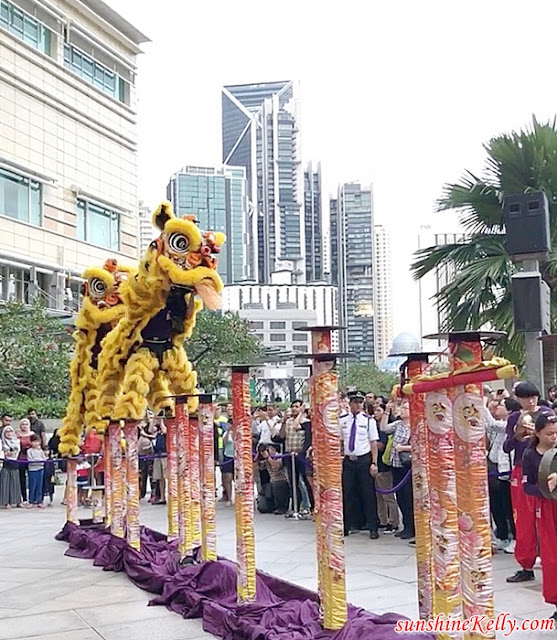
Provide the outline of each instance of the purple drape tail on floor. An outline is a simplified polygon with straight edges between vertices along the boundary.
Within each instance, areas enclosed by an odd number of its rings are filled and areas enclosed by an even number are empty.
[[[236,598],[236,564],[226,559],[185,566],[178,565],[176,542],[168,542],[165,535],[147,528],[141,528],[141,552],[131,549],[124,540],[112,536],[109,530],[67,523],[56,538],[69,544],[66,556],[93,559],[95,565],[106,571],[124,571],[133,583],[156,596],[149,604],[165,606],[186,618],[201,618],[205,630],[224,640],[396,640],[402,637],[414,640],[433,640],[434,634],[418,633],[401,635],[394,630],[395,623],[403,617],[395,613],[377,615],[349,604],[347,624],[340,631],[324,631],[321,627],[316,593],[312,592],[261,572],[257,572],[257,599],[254,603],[238,604]]]

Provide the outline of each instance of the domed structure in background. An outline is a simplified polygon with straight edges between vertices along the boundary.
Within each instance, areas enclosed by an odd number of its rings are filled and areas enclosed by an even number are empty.
[[[402,332],[394,338],[389,354],[378,366],[381,371],[398,374],[400,367],[406,359],[404,354],[411,353],[420,352],[421,348],[420,341],[413,334],[406,332]]]

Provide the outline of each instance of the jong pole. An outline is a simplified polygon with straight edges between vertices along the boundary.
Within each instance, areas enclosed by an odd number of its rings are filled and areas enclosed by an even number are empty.
[[[485,418],[481,383],[453,387],[449,392],[453,406],[453,420],[455,436],[455,461],[461,569],[461,583],[464,618],[470,618],[474,615],[482,615],[492,619],[494,614],[493,581],[491,555],[491,521],[489,505],[488,476],[486,453]],[[448,335],[451,373],[455,374],[482,363],[483,357],[481,338],[499,335],[483,332],[456,332]],[[495,633],[469,633],[468,638],[495,638]]]
[[[188,432],[191,428],[186,395],[176,397],[175,437],[177,462],[176,470],[177,480],[177,506],[178,528],[178,550],[180,557],[180,562],[185,562],[186,558],[193,558],[193,539],[190,514],[191,510],[190,460],[188,453]]]
[[[210,394],[200,394],[198,411],[200,435],[200,460],[202,485],[201,490],[202,561],[217,561],[216,544],[216,514],[215,481],[214,420],[215,408]]]
[[[111,532],[114,536],[124,538],[124,477],[122,461],[121,427],[119,421],[114,421],[109,424],[109,431],[111,467],[111,490],[112,494],[111,503],[112,514],[111,519]]]
[[[314,458],[316,503],[319,507],[316,522],[317,554],[319,584],[319,592],[321,596],[322,622],[324,629],[339,630],[345,625],[347,618],[343,521],[341,441],[338,401],[338,375],[336,369],[336,357],[346,355],[332,353],[332,331],[335,327],[309,327],[303,329],[311,331],[312,353],[304,357],[313,359],[313,371],[311,379],[312,413],[312,440],[317,446],[314,452]]]
[[[232,388],[234,435],[235,499],[236,535],[238,573],[237,587],[239,602],[249,602],[254,600],[256,596],[256,572],[255,561],[254,512],[253,468],[249,376],[249,365],[233,365],[232,370]]]
[[[190,525],[192,536],[192,542],[193,548],[199,548],[201,544],[201,479],[200,456],[199,422],[197,413],[190,415],[190,425],[188,431],[188,449],[187,447],[188,457],[189,478],[191,497],[191,507],[189,511]]]
[[[74,459],[68,459],[67,464],[66,495],[66,517],[67,521],[79,525],[77,487],[77,461]]]
[[[174,540],[178,538],[179,534],[179,520],[178,477],[178,456],[177,452],[178,444],[178,435],[177,421],[175,416],[166,416],[164,420],[166,428],[166,444],[167,466],[167,494],[168,492],[167,504],[168,538]],[[161,500],[165,501],[165,496],[161,494]]]
[[[130,546],[136,550],[140,550],[140,523],[139,468],[138,433],[138,423],[134,420],[125,420],[124,433],[126,445],[126,527],[127,541]]]
[[[429,621],[433,616],[433,601],[435,593],[434,583],[430,493],[430,449],[428,429],[425,412],[425,394],[413,394],[409,396],[410,412],[411,436],[412,474],[416,544],[417,576],[419,615],[420,619]],[[407,377],[412,380],[425,373],[428,363],[428,353],[413,353],[408,355],[408,359],[405,365]]]
[[[104,434],[103,445],[104,467],[104,503],[105,525],[107,528],[111,526],[112,514],[112,468],[110,450],[110,445],[109,428],[107,428]]]

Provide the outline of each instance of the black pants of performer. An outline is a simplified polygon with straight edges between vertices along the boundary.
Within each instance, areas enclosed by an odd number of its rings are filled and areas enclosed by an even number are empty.
[[[285,481],[280,481],[276,482],[270,482],[272,496],[275,508],[275,510],[285,513],[287,512],[290,498],[290,485]]]
[[[498,539],[503,540],[509,540],[511,533],[514,538],[516,534],[512,510],[510,484],[510,480],[502,480],[496,477],[489,476],[489,483],[490,509],[495,525],[495,534]]]
[[[379,526],[374,480],[370,474],[371,452],[351,460],[346,456],[343,461],[342,482],[343,491],[344,523],[344,529],[359,528],[362,512],[364,516],[364,528],[373,531],[377,531]]]
[[[414,534],[415,532],[413,505],[413,498],[412,479],[411,475],[408,479],[396,493],[397,502],[403,518],[403,531]],[[392,467],[393,482],[393,486],[398,485],[405,477],[409,471],[409,467]]]
[[[142,499],[146,496],[147,488],[147,481],[150,476],[150,469],[152,462],[150,459],[144,459],[140,461],[140,498]]]
[[[19,469],[20,481],[21,490],[22,502],[27,502],[27,464],[18,464]]]
[[[313,510],[314,506],[314,500],[311,486],[307,478],[306,471],[305,458],[298,455],[294,456],[294,466],[295,478],[293,478],[293,470],[292,457],[286,458],[284,460],[284,464],[287,472],[289,484],[291,489],[292,508],[294,508],[293,491],[295,486],[297,490],[297,501],[298,509],[299,511],[302,498],[300,488],[300,479],[304,484],[308,494],[311,509]]]

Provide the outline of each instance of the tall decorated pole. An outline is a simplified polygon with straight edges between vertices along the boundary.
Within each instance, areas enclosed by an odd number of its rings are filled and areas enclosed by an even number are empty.
[[[175,433],[176,441],[177,469],[177,504],[178,526],[178,549],[181,562],[185,562],[187,558],[191,559],[193,555],[193,539],[190,518],[191,507],[190,462],[188,452],[188,432],[191,428],[187,403],[188,395],[176,396],[176,429]]]
[[[197,415],[190,415],[190,427],[188,430],[188,463],[190,471],[191,503],[191,507],[189,513],[193,547],[197,548],[201,546],[201,484],[200,451],[199,422]]]
[[[464,617],[483,616],[491,619],[494,615],[493,581],[491,557],[491,519],[489,505],[488,476],[486,452],[485,413],[481,382],[453,387],[450,391],[453,407],[453,420],[455,436],[455,459],[461,570],[461,583]],[[502,335],[491,332],[456,332],[448,335],[450,362],[450,370],[453,375],[480,366],[483,360],[482,340]],[[470,632],[468,638],[495,638],[495,632]]]
[[[140,525],[139,466],[138,435],[138,428],[137,421],[133,420],[125,420],[124,435],[126,443],[126,524],[127,541],[130,546],[136,550],[140,550]]]
[[[249,375],[249,365],[233,365],[232,370],[232,388],[234,435],[235,499],[236,533],[238,576],[237,586],[239,602],[249,602],[254,600],[256,596],[256,572],[255,561],[254,510],[253,471]]]
[[[201,477],[202,482],[201,495],[202,561],[217,561],[216,544],[216,515],[215,482],[214,419],[215,409],[211,394],[201,394],[199,398],[199,406],[198,410],[200,437],[200,455]]]
[[[105,524],[106,527],[110,527],[112,519],[112,467],[110,451],[110,441],[109,428],[104,435],[103,444],[104,468],[104,502]]]
[[[167,473],[167,483],[168,499],[167,497],[168,538],[173,540],[179,537],[179,519],[178,476],[178,453],[177,453],[179,433],[177,423],[177,419],[174,415],[165,417],[166,435]],[[160,498],[164,501],[164,495]]]
[[[433,618],[433,600],[435,592],[434,583],[430,491],[430,446],[425,407],[425,394],[414,394],[409,397],[411,432],[412,477],[414,504],[414,514],[416,537],[416,553],[418,584],[418,602],[420,619],[427,620]],[[428,365],[428,353],[410,353],[404,366],[408,377],[411,381],[424,374]]]
[[[109,423],[110,454],[111,460],[111,482],[112,502],[111,532],[114,536],[124,538],[124,496],[125,494],[121,436],[121,429],[119,421]]]
[[[312,327],[301,329],[311,331],[312,345],[312,353],[304,357],[313,359],[311,383],[312,409],[312,444],[314,448],[315,493],[318,510],[316,522],[317,555],[320,602],[323,628],[333,630],[342,629],[347,619],[343,523],[341,432],[339,418],[338,395],[338,376],[335,365],[337,357],[348,355],[332,353],[332,330],[338,327]]]
[[[67,477],[66,481],[67,485],[66,494],[66,517],[67,521],[79,525],[77,489],[77,463],[76,459],[69,459],[67,463]]]

